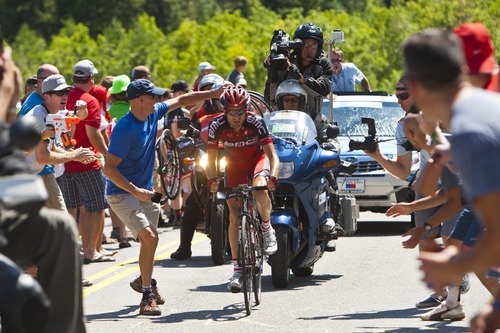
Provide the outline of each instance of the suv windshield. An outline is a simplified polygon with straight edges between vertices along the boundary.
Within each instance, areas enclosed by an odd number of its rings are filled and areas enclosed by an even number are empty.
[[[378,136],[382,137],[386,136],[395,137],[395,130],[398,120],[404,116],[404,112],[397,102],[367,101],[357,101],[351,100],[349,101],[333,101],[333,108],[335,121],[337,121],[340,132],[340,136],[363,136],[367,135],[367,126],[361,123],[361,117],[368,117],[374,119]],[[330,113],[328,100],[324,100],[322,108],[322,114],[329,118]]]

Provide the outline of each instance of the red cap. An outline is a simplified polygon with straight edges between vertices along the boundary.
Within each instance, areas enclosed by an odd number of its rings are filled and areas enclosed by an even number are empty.
[[[461,38],[468,67],[469,67],[469,73],[489,73],[493,72],[495,66],[494,51],[493,44],[489,32],[483,24],[479,23],[466,23],[457,27],[454,32],[457,36]]]

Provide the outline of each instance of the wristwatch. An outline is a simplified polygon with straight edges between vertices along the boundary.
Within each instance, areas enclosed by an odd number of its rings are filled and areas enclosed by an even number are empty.
[[[423,225],[426,231],[430,231],[432,228],[432,227],[428,222],[424,222]]]

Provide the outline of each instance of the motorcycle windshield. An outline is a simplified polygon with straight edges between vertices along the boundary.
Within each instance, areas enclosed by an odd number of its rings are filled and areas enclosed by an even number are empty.
[[[295,143],[305,145],[315,140],[317,136],[316,128],[313,121],[309,115],[303,112],[287,110],[285,111],[280,111],[264,114],[264,121],[266,124],[271,135],[272,136],[280,138],[293,140]]]

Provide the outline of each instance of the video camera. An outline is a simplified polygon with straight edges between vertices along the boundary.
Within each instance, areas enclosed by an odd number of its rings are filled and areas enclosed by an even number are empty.
[[[279,30],[275,30],[271,41],[270,50],[270,68],[274,70],[286,70],[288,66],[287,60],[290,56],[290,49],[300,49],[303,43],[300,39],[297,39],[290,41],[290,36],[286,32],[281,29],[277,29]]]
[[[368,136],[365,136],[365,140],[363,141],[350,140],[349,147],[350,151],[357,150],[365,150],[371,152],[375,152],[377,147],[378,139],[376,133],[375,121],[373,118],[369,118],[361,117],[361,124],[368,124]]]

